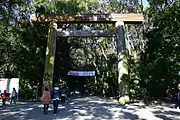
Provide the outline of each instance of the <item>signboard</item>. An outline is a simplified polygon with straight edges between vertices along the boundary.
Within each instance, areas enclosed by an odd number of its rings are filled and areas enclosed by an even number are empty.
[[[72,76],[95,76],[95,71],[69,71],[67,75]]]
[[[5,89],[7,92],[7,93],[11,93],[13,90],[14,87],[18,93],[19,89],[19,78],[0,78],[0,89],[2,93]]]

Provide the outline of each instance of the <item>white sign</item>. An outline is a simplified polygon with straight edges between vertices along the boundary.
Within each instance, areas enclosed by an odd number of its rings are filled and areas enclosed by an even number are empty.
[[[69,70],[68,75],[73,76],[95,76],[95,71],[70,71]]]
[[[18,93],[19,89],[19,78],[8,78],[10,79],[6,78],[0,78],[0,89],[2,93],[5,89],[7,92],[7,93],[11,93],[13,90],[14,87]]]

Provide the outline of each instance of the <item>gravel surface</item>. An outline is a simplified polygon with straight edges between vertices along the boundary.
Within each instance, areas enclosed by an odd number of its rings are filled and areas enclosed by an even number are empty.
[[[142,103],[135,103],[128,105],[122,106],[124,105],[119,105],[117,101],[113,100],[110,100],[97,97],[84,97],[86,98],[81,98],[73,99],[68,102],[64,105],[60,104],[58,113],[55,115],[52,114],[52,106],[51,104],[48,113],[48,115],[44,115],[42,111],[43,107],[43,105],[39,103],[31,102],[19,102],[16,106],[14,105],[8,105],[5,107],[1,107],[0,105],[0,120],[180,120],[180,109],[175,109],[171,106],[175,106],[173,105],[168,104],[156,105],[158,104],[150,105],[148,106]]]

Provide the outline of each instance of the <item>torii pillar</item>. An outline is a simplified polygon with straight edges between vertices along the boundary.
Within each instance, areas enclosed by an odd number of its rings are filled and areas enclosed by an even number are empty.
[[[128,74],[128,70],[126,66],[127,62],[127,59],[125,57],[125,39],[124,26],[124,22],[122,21],[118,21],[115,23],[116,29],[116,43],[117,47],[118,59],[118,76],[119,92],[119,97],[124,96],[126,91],[125,90],[123,86],[122,80],[123,82],[123,76],[129,75]]]
[[[52,86],[53,79],[54,77],[53,78],[54,70],[55,55],[56,49],[56,38],[57,24],[55,20],[52,20],[49,25],[48,37],[46,50],[45,63],[44,69],[43,84],[43,88],[46,87],[51,88]]]

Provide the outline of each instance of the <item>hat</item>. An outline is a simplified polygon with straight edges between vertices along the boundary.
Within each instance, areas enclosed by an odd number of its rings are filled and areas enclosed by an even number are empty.
[[[178,88],[180,91],[180,84],[178,84]]]

